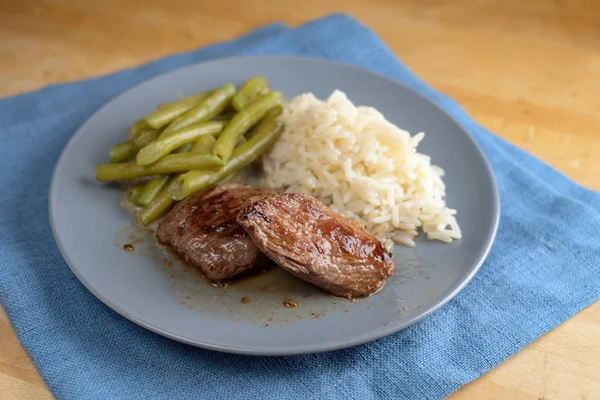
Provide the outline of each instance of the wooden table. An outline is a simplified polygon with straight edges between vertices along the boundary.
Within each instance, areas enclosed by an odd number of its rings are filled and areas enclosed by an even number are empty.
[[[303,0],[297,3],[255,0],[101,1],[68,1],[0,0],[0,95],[12,95],[37,89],[47,84],[91,77],[133,66],[167,55],[235,37],[263,24],[281,20],[293,26],[330,12],[343,11],[353,14],[377,32],[409,67],[431,84],[460,102],[477,121],[513,143],[541,158],[584,186],[600,191],[600,2],[593,0],[552,1],[460,0],[401,1],[397,0]],[[532,344],[490,372],[455,393],[452,399],[600,399],[600,303],[596,303]],[[0,314],[0,397],[8,399],[47,399],[51,396],[17,339],[5,315]]]

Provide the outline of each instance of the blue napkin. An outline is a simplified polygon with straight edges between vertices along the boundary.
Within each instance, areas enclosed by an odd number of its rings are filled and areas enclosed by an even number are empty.
[[[347,15],[333,15],[293,29],[278,24],[262,28],[240,39],[153,62],[142,67],[83,82],[50,86],[40,91],[0,101],[0,299],[20,339],[52,393],[59,399],[191,399],[196,398],[227,399],[377,399],[439,399],[479,376],[600,297],[600,251],[597,238],[600,231],[600,195],[584,189],[551,168],[475,124],[453,101],[434,91],[405,68],[375,34]],[[325,354],[272,358],[229,355],[183,345],[144,330],[111,311],[85,289],[68,269],[55,245],[48,222],[47,199],[50,176],[62,148],[77,128],[101,105],[119,93],[151,77],[190,64],[218,57],[260,53],[290,53],[333,59],[361,66],[405,83],[438,103],[465,126],[485,151],[493,167],[500,188],[503,210],[496,242],[482,269],[456,298],[436,313],[403,331],[369,344]]]

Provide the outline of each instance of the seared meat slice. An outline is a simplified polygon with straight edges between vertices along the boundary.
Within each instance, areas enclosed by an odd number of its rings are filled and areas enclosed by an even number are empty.
[[[392,275],[395,267],[393,261],[379,241],[371,235],[358,223],[334,212],[311,195],[299,194],[286,194],[265,198],[247,205],[240,213],[237,219],[238,223],[244,227],[258,247],[280,266],[294,275],[323,289],[338,297],[351,298],[368,296],[382,287],[388,277]]]
[[[246,232],[236,221],[236,216],[248,200],[256,196],[258,198],[276,193],[269,190],[236,183],[228,183],[216,187],[208,191],[195,194],[178,203],[160,224],[156,232],[156,238],[159,243],[166,246],[188,264],[202,271],[211,281],[224,281],[256,267],[272,263],[254,244]]]

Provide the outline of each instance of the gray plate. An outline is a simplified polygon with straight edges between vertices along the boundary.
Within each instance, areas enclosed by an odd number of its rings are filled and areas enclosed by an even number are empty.
[[[105,105],[79,129],[65,148],[55,169],[50,190],[50,217],[56,242],[72,271],[91,292],[112,309],[139,325],[176,340],[205,348],[236,353],[270,355],[283,355],[325,351],[352,346],[377,339],[411,325],[439,308],[456,295],[474,275],[487,255],[495,235],[499,217],[499,200],[494,178],[484,156],[467,132],[447,114],[421,95],[391,80],[351,66],[322,60],[289,56],[260,56],[217,60],[180,69],[150,80],[126,92]],[[354,103],[376,107],[392,122],[413,133],[427,132],[419,150],[432,156],[434,163],[445,169],[449,206],[456,209],[464,238],[451,244],[418,240],[416,250],[398,246],[393,253],[398,270],[381,291],[369,298],[351,302],[332,298],[278,269],[224,288],[213,287],[200,276],[155,248],[150,235],[131,226],[129,215],[119,207],[119,190],[94,182],[94,166],[107,161],[109,147],[124,139],[128,125],[160,103],[230,82],[238,85],[253,75],[263,75],[289,98],[310,90],[322,99],[339,87]],[[285,297],[297,301],[298,308],[283,307]],[[135,250],[128,253],[120,247],[132,242]]]

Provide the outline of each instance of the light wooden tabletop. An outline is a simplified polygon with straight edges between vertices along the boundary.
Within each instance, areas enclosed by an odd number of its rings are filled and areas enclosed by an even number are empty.
[[[584,186],[600,191],[600,2],[593,0],[552,1],[462,0],[409,1],[393,0],[305,0],[298,2],[253,0],[103,1],[0,0],[0,96],[31,91],[50,83],[76,80],[108,73],[181,51],[187,51],[218,41],[230,39],[269,22],[282,21],[292,25],[335,11],[351,13],[373,29],[409,67],[433,86],[457,100],[480,123],[511,142],[541,158]],[[600,303],[596,303],[524,349],[519,353],[453,395],[452,399],[600,399]],[[0,396],[7,399],[48,399],[52,397],[17,339],[4,313],[0,311]]]

